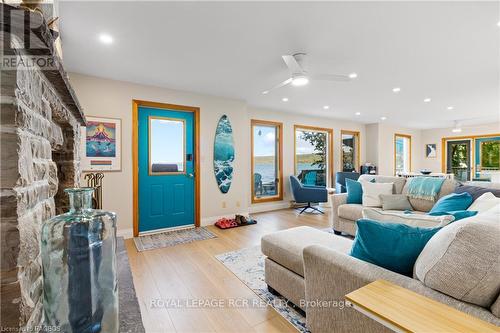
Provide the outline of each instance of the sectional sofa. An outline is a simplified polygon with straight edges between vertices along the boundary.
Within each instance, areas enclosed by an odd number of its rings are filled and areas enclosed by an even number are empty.
[[[265,256],[265,280],[271,292],[282,295],[306,313],[307,327],[312,333],[333,332],[390,332],[387,328],[347,306],[344,301],[345,295],[375,280],[384,279],[450,306],[500,327],[500,245],[500,204],[495,209],[444,226],[427,244],[415,263],[413,276],[405,276],[348,255],[354,241],[350,238],[305,226],[284,230],[264,236],[261,241],[262,252]],[[378,176],[376,181],[389,180],[398,181],[397,189],[403,191],[405,179]],[[348,227],[341,229],[343,232],[354,233],[356,226],[344,217],[342,223]],[[440,196],[452,191],[449,184],[445,184]],[[339,226],[334,220],[334,225]]]
[[[332,207],[332,212],[331,216],[333,229],[336,234],[344,233],[355,236],[356,231],[356,220],[363,218],[363,205],[359,204],[347,204],[347,193],[333,194]],[[409,200],[414,210],[413,214],[424,214],[432,208],[436,200],[454,191],[457,185],[455,181],[451,179],[446,179],[443,184],[439,193],[435,201],[409,198]],[[368,182],[374,180],[378,183],[394,183],[393,194],[407,194],[409,179],[401,177],[373,175],[361,175],[358,180],[361,182]],[[372,208],[374,211],[378,208]]]

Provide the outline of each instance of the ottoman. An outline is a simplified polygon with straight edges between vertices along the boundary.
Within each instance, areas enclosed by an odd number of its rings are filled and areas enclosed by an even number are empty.
[[[320,245],[331,248],[342,253],[349,253],[352,245],[352,240],[310,227],[302,226],[284,230],[263,236],[261,240],[261,249],[263,254],[267,256],[265,260],[265,283],[270,287],[270,291],[278,293],[301,309],[305,311],[305,287],[304,276],[303,249],[308,246],[313,245]]]

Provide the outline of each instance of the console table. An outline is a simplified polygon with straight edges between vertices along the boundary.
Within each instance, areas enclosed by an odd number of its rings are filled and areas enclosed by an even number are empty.
[[[479,332],[477,333],[499,332],[499,328],[491,324],[444,304],[384,280],[378,280],[346,295],[346,299],[354,309],[396,332],[445,332],[450,333],[455,332],[468,333]]]

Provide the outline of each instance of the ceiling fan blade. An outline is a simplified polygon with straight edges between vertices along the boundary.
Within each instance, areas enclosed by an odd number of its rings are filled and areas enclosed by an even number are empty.
[[[262,92],[262,94],[267,94],[271,91],[282,87],[287,85],[291,83],[293,79],[291,78],[288,79],[275,86],[268,90]]]
[[[314,76],[310,77],[314,80],[333,81],[335,81],[344,82],[353,80],[348,76],[350,75],[332,74],[320,74],[316,75],[312,75]]]
[[[302,73],[305,71],[303,69],[297,61],[294,56],[290,55],[283,55],[282,57],[286,65],[289,69],[292,74],[297,74]]]

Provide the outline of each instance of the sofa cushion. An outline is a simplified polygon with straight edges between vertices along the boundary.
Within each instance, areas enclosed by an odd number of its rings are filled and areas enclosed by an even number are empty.
[[[485,193],[491,193],[496,197],[500,197],[500,189],[485,187],[480,186],[464,185],[461,184],[455,188],[454,192],[457,193],[461,193],[466,192],[472,195],[473,199],[475,200],[481,196]],[[490,184],[485,184],[485,186],[487,186]]]
[[[491,308],[490,306],[491,311],[495,316],[500,318],[500,293],[496,300],[492,305]]]
[[[402,177],[393,176],[389,176],[371,175],[366,174],[360,176],[359,181],[370,181],[375,180],[376,183],[393,183],[394,187],[393,194],[401,194],[404,187],[406,183],[406,178]]]
[[[380,222],[368,219],[359,219],[356,223],[357,227],[357,231],[351,251],[350,255],[361,260],[372,263],[376,265],[404,275],[411,276],[414,264],[421,251],[429,240],[441,228],[424,228],[414,227],[403,224]]]
[[[382,203],[379,195],[388,194],[393,194],[393,183],[380,183],[362,182],[363,194],[363,206],[368,207],[382,207]]]
[[[434,227],[442,227],[454,221],[454,217],[452,215],[432,216],[426,215],[420,212],[410,213],[412,214],[406,214],[401,211],[382,211],[377,209],[369,208],[364,208],[362,211],[363,218],[370,219],[378,221],[386,222],[399,223],[417,227],[425,227],[429,228]]]
[[[408,198],[414,210],[424,212],[429,212],[435,204],[435,201],[426,200],[413,198]],[[456,181],[450,179],[446,179],[443,183],[440,191],[436,199],[439,200],[440,198],[453,192],[457,185]],[[403,195],[408,193],[408,181],[404,187],[402,191]]]
[[[303,257],[303,249],[308,246],[313,245],[320,245],[331,248],[340,252],[347,254],[350,250],[352,244],[352,240],[341,236],[337,236],[330,233],[309,227],[303,226],[280,231],[263,236],[261,240],[261,250],[268,258],[292,271],[301,276],[304,276]]]
[[[473,197],[474,201],[471,205],[467,210],[472,211],[478,211],[478,213],[486,212],[488,210],[494,207],[499,204],[500,204],[500,197],[496,197],[493,193],[489,192],[487,192],[476,198],[474,200],[474,195]]]
[[[403,211],[407,210],[411,210],[413,209],[409,201],[407,196],[403,194],[381,194],[380,199],[382,203],[382,209],[385,210],[399,210]]]
[[[362,218],[362,214],[363,206],[359,204],[345,204],[338,207],[338,216],[345,219],[355,221],[358,219]]]
[[[472,303],[484,307],[489,307],[495,300],[500,291],[500,245],[500,224],[495,209],[491,211],[455,222],[441,229],[426,245],[416,262],[413,275],[427,286],[462,301]]]

